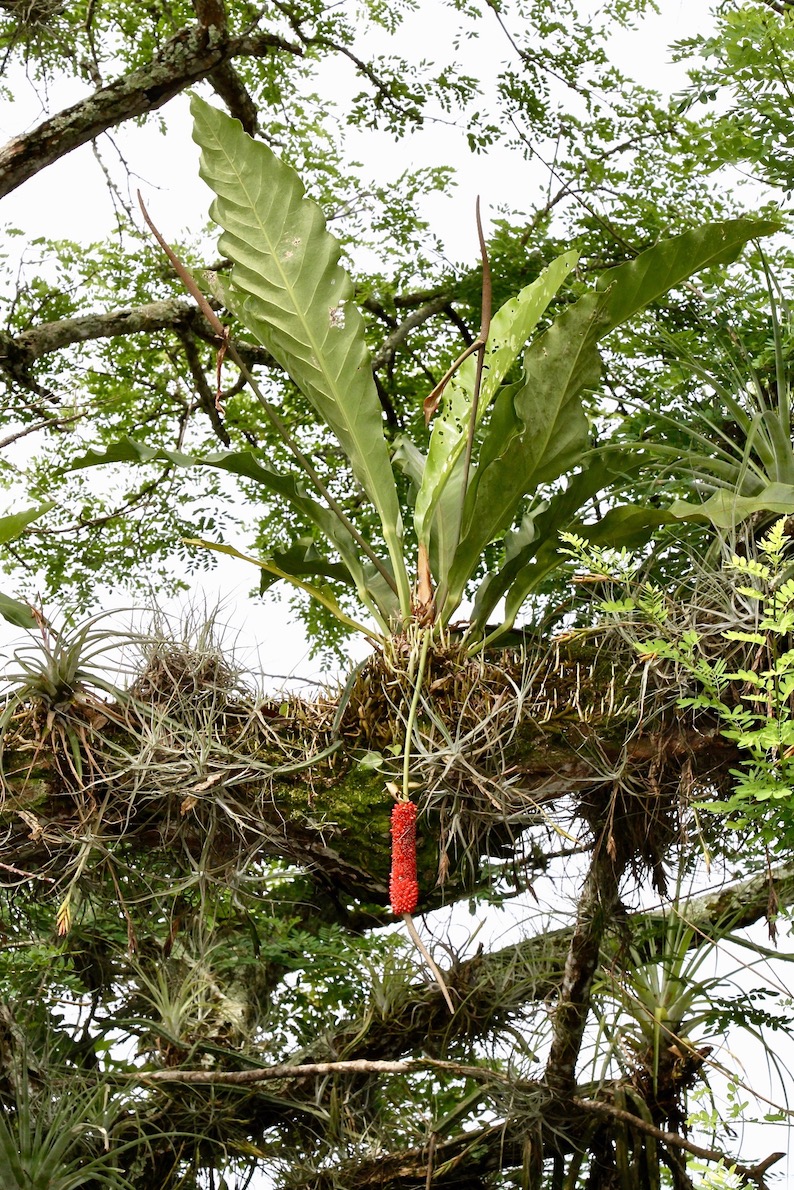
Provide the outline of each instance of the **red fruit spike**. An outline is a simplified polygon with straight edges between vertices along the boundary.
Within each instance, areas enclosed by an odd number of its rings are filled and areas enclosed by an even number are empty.
[[[417,808],[415,804],[409,801],[397,801],[393,807],[391,817],[392,851],[389,887],[391,908],[395,915],[399,916],[406,913],[413,913],[418,903],[419,892],[417,878],[416,853],[416,826]]]

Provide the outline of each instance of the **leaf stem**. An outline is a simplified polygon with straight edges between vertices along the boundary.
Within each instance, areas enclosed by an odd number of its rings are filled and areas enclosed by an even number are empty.
[[[402,796],[404,800],[408,800],[410,796],[409,780],[410,770],[411,742],[417,712],[420,699],[430,639],[432,631],[429,627],[423,630],[423,637],[420,652],[418,669],[411,703],[408,716],[403,756],[403,769]]]
[[[442,994],[451,1014],[454,1015],[455,1009],[441,972],[421,940],[410,912],[401,915],[407,927],[409,935],[430,969]]]
[[[476,202],[476,223],[482,263],[481,324],[478,337],[455,363],[431,396],[438,393],[468,355],[477,352],[477,362],[464,459],[455,549],[461,540],[466,499],[471,465],[484,366],[485,354],[492,316],[492,282],[489,259],[481,221],[480,200],[478,195]],[[442,609],[448,594],[448,575],[441,575],[439,580],[436,598],[437,606]]]
[[[476,223],[482,262],[482,291],[481,328],[476,344],[478,349],[477,366],[464,462],[463,480],[461,494],[460,520],[458,530],[458,539],[460,536],[471,463],[484,364],[486,346],[490,330],[492,301],[492,283],[489,259],[483,232],[480,209],[480,199],[478,195],[476,202]]]

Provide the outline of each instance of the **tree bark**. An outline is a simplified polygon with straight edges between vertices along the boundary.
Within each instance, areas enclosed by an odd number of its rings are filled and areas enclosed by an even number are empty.
[[[99,88],[91,95],[43,122],[29,133],[16,137],[0,149],[0,197],[11,192],[44,168],[111,128],[156,110],[192,84],[211,75],[237,57],[264,57],[276,51],[302,57],[303,47],[276,35],[261,33],[234,38],[216,27],[199,25],[183,28],[167,41],[146,65]]]
[[[571,934],[562,981],[554,1015],[552,1044],[546,1066],[545,1080],[554,1098],[567,1105],[576,1087],[576,1066],[589,1013],[592,984],[599,965],[602,941],[606,930],[613,920],[618,900],[618,888],[620,875],[602,837],[596,843],[589,870],[579,899],[576,924]]]

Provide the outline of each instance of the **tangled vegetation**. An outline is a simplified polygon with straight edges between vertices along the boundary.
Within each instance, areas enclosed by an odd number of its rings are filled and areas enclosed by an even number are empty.
[[[0,519],[6,572],[0,617],[27,635],[10,647],[0,710],[0,1174],[3,1190],[264,1190],[693,1190],[771,1188],[784,1173],[792,1020],[786,939],[793,897],[794,614],[789,206],[793,13],[772,0],[720,3],[705,34],[678,44],[689,82],[668,100],[633,82],[612,65],[612,36],[655,7],[646,0],[609,0],[591,17],[571,0],[454,5],[443,13],[450,61],[432,65],[395,52],[426,7],[162,0],[138,10],[111,0],[0,5],[0,45],[9,91],[32,84],[47,113],[0,149],[0,195],[9,196],[73,153],[92,152],[114,202],[114,237],[95,246],[10,234],[0,361],[7,388],[1,478],[16,509]],[[206,622],[117,630],[97,586],[172,589],[229,557],[253,562],[263,596],[281,582],[318,647],[342,656],[351,632],[368,641],[368,656],[311,697],[263,689]],[[455,265],[428,227],[419,203],[450,186],[444,163],[369,179],[356,157],[359,131],[413,141],[437,123],[474,151],[545,165],[540,186],[524,176],[527,214],[477,204],[477,260]],[[218,239],[170,243],[152,196],[135,208],[124,141],[110,165],[104,133],[151,122],[187,89]],[[465,50],[492,27],[507,58],[489,80],[467,70]],[[354,71],[361,93],[317,96],[326,63]],[[756,204],[729,181],[736,167],[770,188]],[[72,604],[62,616],[48,611],[55,592]],[[741,1061],[744,1040],[767,1072]]]

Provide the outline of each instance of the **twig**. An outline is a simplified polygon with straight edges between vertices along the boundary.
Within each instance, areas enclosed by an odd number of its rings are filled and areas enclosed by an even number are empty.
[[[51,883],[55,883],[54,879],[38,873],[29,872],[16,867],[12,865],[0,862],[0,868],[13,874],[28,879],[36,879]]]

